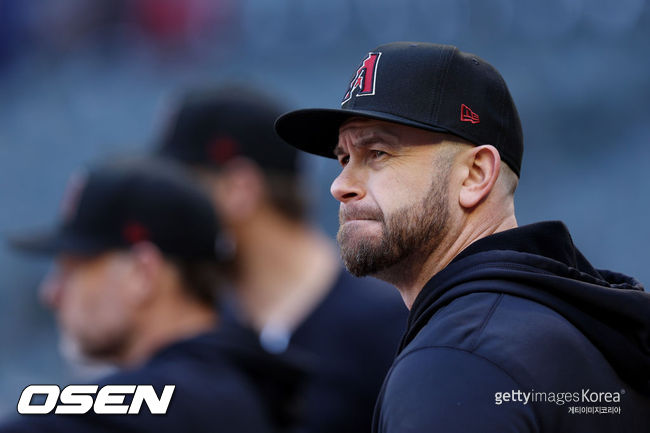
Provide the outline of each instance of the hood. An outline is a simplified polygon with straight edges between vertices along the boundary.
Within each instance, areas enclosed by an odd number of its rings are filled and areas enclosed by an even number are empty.
[[[454,260],[427,283],[414,302],[409,318],[406,332],[400,345],[400,353],[438,310],[458,297],[477,292],[498,292],[529,299],[555,310],[575,326],[600,350],[622,379],[645,395],[650,395],[650,296],[636,279],[614,272],[595,269],[575,247],[564,223],[555,221],[532,224],[501,232],[476,241],[457,256]]]

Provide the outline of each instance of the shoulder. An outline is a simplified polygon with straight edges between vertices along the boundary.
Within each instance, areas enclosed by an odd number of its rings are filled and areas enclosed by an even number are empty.
[[[159,397],[167,384],[175,387],[165,418],[164,427],[159,426],[158,417],[146,414],[139,420],[113,419],[120,426],[135,425],[135,430],[154,431],[153,427],[162,431],[203,431],[216,424],[225,431],[262,431],[266,431],[267,424],[262,401],[252,381],[243,370],[239,368],[215,347],[202,347],[190,343],[156,357],[140,368],[118,372],[103,379],[101,384],[143,384],[152,385]]]
[[[519,384],[505,371],[488,359],[459,348],[435,346],[421,346],[399,357],[389,373],[380,403],[379,431],[386,433],[430,431],[434,429],[449,432],[488,431],[520,431],[533,432],[538,430],[538,423],[533,409],[523,404],[502,404],[501,393],[519,389]]]
[[[269,431],[270,426],[258,397],[246,381],[242,379],[234,369],[225,369],[220,366],[215,366],[215,373],[210,376],[196,371],[173,367],[165,362],[154,362],[137,369],[115,373],[98,381],[99,389],[112,385],[131,385],[127,388],[118,389],[111,393],[111,404],[129,407],[134,400],[134,385],[152,385],[156,394],[156,400],[162,399],[164,387],[172,384],[174,387],[164,416],[151,414],[150,404],[155,401],[145,399],[141,404],[139,413],[134,415],[97,415],[92,408],[87,414],[71,416],[53,415],[24,416],[10,424],[0,426],[0,432],[49,432],[56,433],[89,432],[147,432],[158,433],[182,431],[213,431],[215,426],[219,426],[219,431],[237,433],[242,432],[253,433]]]
[[[337,280],[328,293],[292,334],[291,343],[294,347],[303,349],[324,359],[339,375],[347,377],[352,381],[362,380],[366,382],[370,380],[374,385],[375,381],[381,381],[393,360],[398,343],[406,325],[408,312],[398,292],[394,287],[375,279],[354,277],[342,270]]]
[[[442,346],[462,350],[492,362],[527,389],[546,389],[555,391],[583,385],[587,383],[607,389],[620,386],[617,375],[602,354],[589,339],[564,317],[552,309],[541,304],[524,298],[498,293],[471,293],[456,299],[438,311],[400,355],[398,359],[421,348]]]
[[[389,284],[371,277],[365,277],[361,278],[352,276],[346,270],[342,270],[324,302],[333,308],[337,308],[343,311],[349,311],[350,315],[375,317],[380,316],[388,316],[406,320],[408,311],[397,289]]]
[[[571,349],[581,358],[588,358],[598,354],[591,342],[574,326],[557,312],[537,302],[523,298],[499,293],[477,292],[457,298],[437,312],[422,329],[411,343],[403,352],[432,345],[453,347],[475,353],[504,366],[512,365],[515,360],[513,354],[525,359],[530,369],[532,360],[558,356],[561,352]]]
[[[176,385],[173,404],[177,407],[183,406],[185,410],[196,412],[211,410],[211,414],[228,412],[239,404],[254,410],[260,406],[258,393],[248,371],[241,367],[234,357],[227,353],[226,349],[214,343],[218,337],[203,336],[199,338],[181,343],[172,349],[164,352],[153,358],[146,364],[136,369],[120,371],[105,378],[102,382],[107,384],[138,383],[152,384],[157,389],[161,389],[166,385]]]
[[[408,315],[408,311],[403,302],[398,292],[394,287],[373,278],[355,278],[346,271],[341,270],[340,274],[327,294],[299,327],[294,335],[300,340],[306,339],[303,334],[309,334],[313,340],[313,334],[325,334],[320,337],[349,341],[356,335],[366,339],[377,339],[382,338],[382,334],[387,334],[392,345],[396,344],[405,326]]]
[[[390,372],[380,399],[382,432],[423,431],[434,425],[443,425],[445,431],[493,431],[471,424],[476,419],[488,419],[487,427],[498,427],[495,431],[537,431],[541,428],[550,431],[574,431],[579,418],[566,414],[566,407],[536,402],[526,404],[504,399],[508,392],[530,394],[534,391],[546,395],[568,391],[579,392],[584,388],[614,390],[626,388],[602,354],[574,325],[554,310],[539,303],[520,297],[497,293],[474,293],[455,299],[437,312],[398,356]],[[605,429],[610,428],[610,418],[599,421],[583,425],[599,425]],[[415,422],[418,427],[412,430],[402,427],[403,422]]]

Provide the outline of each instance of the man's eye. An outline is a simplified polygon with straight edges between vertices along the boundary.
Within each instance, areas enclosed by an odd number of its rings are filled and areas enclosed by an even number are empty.
[[[349,161],[349,155],[345,155],[340,158],[339,159],[340,164],[343,166],[345,166]]]
[[[372,153],[373,157],[376,159],[383,157],[383,156],[387,155],[387,153],[383,151],[379,150],[373,150]]]

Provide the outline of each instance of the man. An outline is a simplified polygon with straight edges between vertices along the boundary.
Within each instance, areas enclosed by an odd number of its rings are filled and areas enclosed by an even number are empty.
[[[564,432],[647,431],[650,421],[650,298],[639,283],[630,277],[593,268],[574,246],[565,226],[559,222],[545,222],[517,227],[513,197],[520,172],[523,144],[519,115],[501,75],[484,60],[450,46],[400,42],[380,46],[366,55],[346,90],[340,110],[298,110],[279,117],[275,129],[288,143],[309,152],[338,159],[343,169],[330,188],[340,205],[338,239],[347,268],[356,275],[373,275],[396,285],[410,311],[407,329],[378,401],[373,426],[374,432]]]
[[[75,431],[144,431],[157,432],[198,431],[271,432],[272,414],[258,391],[286,378],[286,389],[292,388],[296,371],[239,338],[218,329],[216,285],[223,273],[224,258],[214,247],[219,234],[211,203],[179,167],[159,162],[132,161],[98,166],[73,178],[69,185],[63,207],[63,220],[57,228],[46,233],[15,238],[12,244],[23,251],[56,254],[56,272],[45,280],[43,297],[54,310],[62,333],[88,358],[109,362],[121,367],[120,371],[99,381],[99,387],[109,384],[153,385],[159,397],[165,385],[176,385],[165,415],[153,415],[143,406],[139,415],[97,415],[94,408],[85,415],[23,416],[14,422],[0,427],[1,432],[38,431],[66,432]],[[129,405],[132,394],[122,404]]]
[[[159,148],[160,153],[191,166],[211,195],[217,213],[232,241],[235,251],[235,271],[232,276],[233,298],[224,316],[253,329],[268,352],[281,353],[287,349],[298,349],[311,356],[313,367],[306,379],[303,401],[298,408],[302,420],[298,432],[351,432],[370,431],[373,407],[383,379],[391,363],[406,320],[406,310],[391,288],[375,280],[353,278],[342,269],[335,246],[322,233],[311,227],[305,214],[306,206],[298,170],[297,151],[280,140],[273,130],[273,123],[282,110],[275,101],[252,89],[229,86],[188,94],[173,118]]]

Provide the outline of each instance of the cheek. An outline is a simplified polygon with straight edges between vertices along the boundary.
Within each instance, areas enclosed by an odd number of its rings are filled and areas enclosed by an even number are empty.
[[[119,269],[113,271],[103,277],[101,282],[96,285],[98,289],[93,299],[91,308],[97,314],[96,318],[99,326],[109,328],[118,328],[127,323],[133,312],[133,306],[130,302],[128,282],[129,284],[130,278]]]
[[[114,328],[122,326],[128,314],[128,310],[122,299],[119,286],[115,286],[115,280],[101,275],[82,274],[71,279],[65,290],[59,313],[61,323],[67,332],[74,336],[99,337],[106,333],[110,333]]]
[[[423,199],[430,189],[431,179],[428,173],[425,173],[423,168],[411,168],[413,167],[402,170],[392,170],[373,177],[368,183],[368,194],[370,197],[383,212],[385,218],[397,210],[409,207]]]
[[[83,274],[79,274],[70,277],[63,288],[58,313],[58,317],[61,324],[65,331],[73,335],[80,333],[86,327],[93,321],[89,320],[96,315],[93,298],[93,292],[92,279]]]

